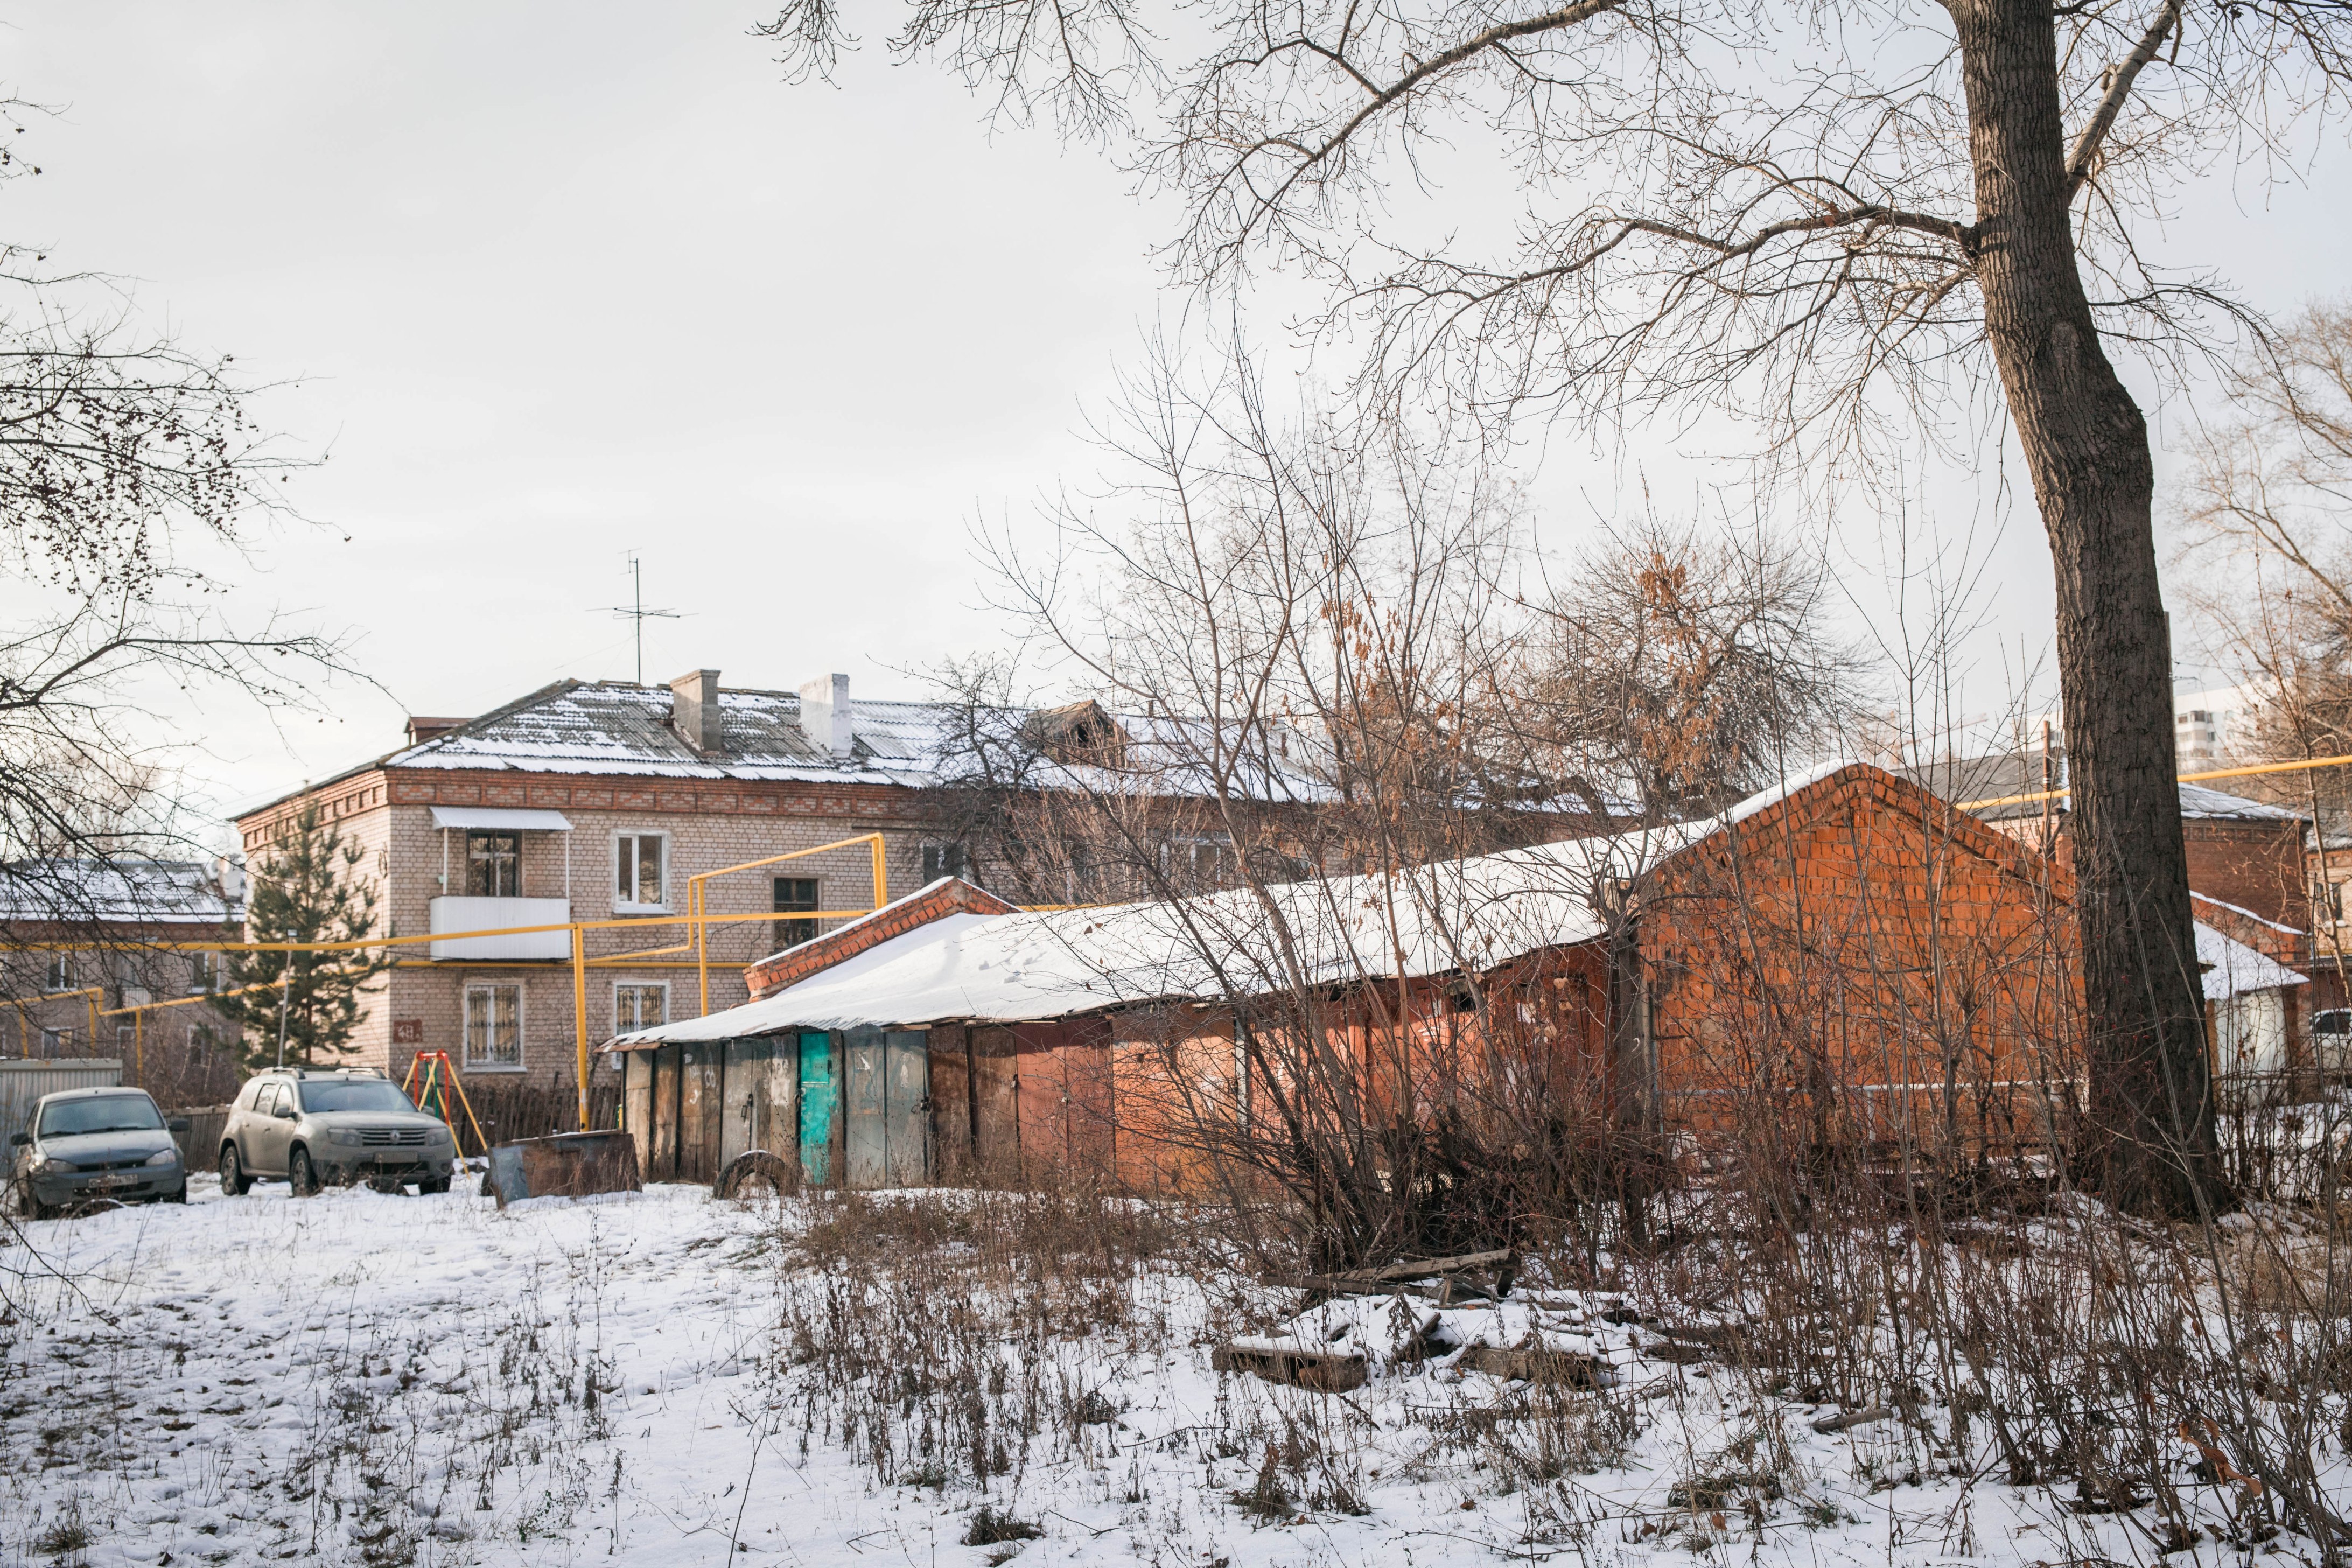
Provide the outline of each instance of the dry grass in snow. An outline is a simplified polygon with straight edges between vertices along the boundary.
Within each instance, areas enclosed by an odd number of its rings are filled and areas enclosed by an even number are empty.
[[[1233,1568],[1280,1563],[2045,1563],[2243,1562],[2279,1552],[2317,1560],[2310,1542],[2252,1528],[2244,1494],[2185,1441],[2172,1456],[2197,1539],[2132,1509],[2083,1512],[2070,1488],[2011,1483],[1994,1424],[1907,1389],[1880,1415],[1837,1428],[1842,1405],[1725,1348],[1773,1326],[1661,1294],[1665,1279],[1590,1254],[1580,1273],[1537,1269],[1499,1311],[1390,1299],[1339,1302],[1286,1328],[1367,1355],[1371,1381],[1349,1394],[1319,1394],[1209,1370],[1213,1344],[1284,1329],[1297,1296],[1255,1284],[1223,1253],[1217,1216],[1076,1196],[931,1193],[737,1205],[672,1185],[633,1195],[495,1209],[479,1198],[256,1194],[40,1225],[3,1259],[13,1308],[0,1338],[0,1564],[299,1562],[372,1564],[1122,1562]],[[1516,1382],[1462,1369],[1466,1347],[1547,1349],[1568,1382]]]

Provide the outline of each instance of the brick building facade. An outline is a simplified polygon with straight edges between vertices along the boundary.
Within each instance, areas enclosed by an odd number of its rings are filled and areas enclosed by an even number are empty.
[[[208,999],[224,972],[220,956],[186,945],[235,940],[243,913],[240,880],[231,865],[129,858],[110,861],[51,858],[0,866],[0,932],[9,944],[0,972],[0,1057],[117,1058],[122,1063],[122,1081],[148,1089],[167,1105],[199,1104],[234,1090],[239,1069],[223,1048],[233,1033]]]
[[[309,805],[363,849],[359,871],[378,888],[380,931],[399,936],[549,926],[530,934],[404,944],[368,999],[353,1060],[401,1076],[418,1052],[445,1051],[467,1072],[571,1079],[580,1047],[570,925],[687,914],[690,878],[864,835],[881,834],[886,900],[935,878],[945,850],[926,833],[925,791],[935,776],[934,712],[927,704],[850,701],[844,675],[791,692],[719,688],[717,671],[698,670],[664,687],[565,680],[474,720],[411,720],[409,745],[243,815],[236,822],[250,866]],[[876,905],[873,853],[863,842],[707,882],[706,913],[755,917],[709,928],[708,1005],[714,1011],[745,1001],[744,966]],[[702,1011],[702,965],[683,924],[586,929],[586,1041]]]

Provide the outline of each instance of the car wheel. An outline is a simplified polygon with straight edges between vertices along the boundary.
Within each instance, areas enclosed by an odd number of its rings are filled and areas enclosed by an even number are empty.
[[[175,1204],[184,1204],[188,1202],[188,1187],[185,1178],[177,1189],[164,1196],[163,1201]]]
[[[249,1189],[250,1182],[243,1171],[237,1147],[234,1142],[225,1142],[222,1147],[219,1161],[219,1173],[223,1194],[228,1196],[244,1195]]]
[[[294,1196],[302,1197],[315,1196],[320,1190],[320,1182],[310,1153],[306,1148],[297,1146],[291,1152],[289,1163],[289,1181]]]
[[[449,1193],[451,1186],[451,1179],[445,1177],[420,1180],[417,1184],[419,1194],[440,1194]]]
[[[37,1198],[28,1180],[19,1178],[11,1182],[7,1192],[8,1206],[18,1217],[27,1220],[42,1220],[51,1217],[51,1211]]]

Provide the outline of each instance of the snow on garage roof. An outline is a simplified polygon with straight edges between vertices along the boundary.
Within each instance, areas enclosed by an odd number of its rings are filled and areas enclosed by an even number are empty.
[[[2308,984],[2308,977],[2285,967],[2250,946],[2244,945],[2200,921],[2194,928],[2202,983],[2202,993],[2207,1001],[2221,1001],[2255,991],[2284,988]]]
[[[907,932],[757,1003],[621,1037],[611,1048],[623,1050],[782,1032],[955,1021],[998,1023],[1043,1020],[1163,998],[1279,990],[1289,985],[1262,939],[1265,916],[1245,888],[1173,900],[1047,912],[951,916]],[[1388,874],[1308,880],[1268,889],[1298,942],[1309,984],[1423,976],[1496,964],[1543,948],[1589,941],[1605,929],[1592,895],[1603,881],[1631,876],[1717,828],[1712,822],[1549,844]]]

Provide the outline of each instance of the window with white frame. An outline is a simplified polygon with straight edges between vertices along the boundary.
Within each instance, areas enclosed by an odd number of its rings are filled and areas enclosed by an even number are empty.
[[[520,898],[521,833],[515,831],[473,831],[467,834],[467,892],[470,897]]]
[[[520,1068],[522,1064],[521,1041],[522,986],[513,984],[469,984],[465,991],[464,1064],[467,1068]]]
[[[620,1035],[659,1026],[667,1022],[667,983],[616,983],[614,989],[614,1034]]]
[[[72,953],[60,952],[51,954],[48,963],[44,988],[52,993],[78,989],[76,963]]]
[[[619,908],[666,908],[667,835],[649,834],[623,834],[616,837],[616,873],[615,905]]]
[[[187,989],[190,994],[205,993],[216,988],[220,982],[223,954],[215,952],[199,951],[187,954],[189,972]]]
[[[1231,886],[1234,880],[1235,864],[1231,840],[1222,836],[1171,836],[1162,838],[1159,846],[1161,873],[1176,892],[1186,893]]]

